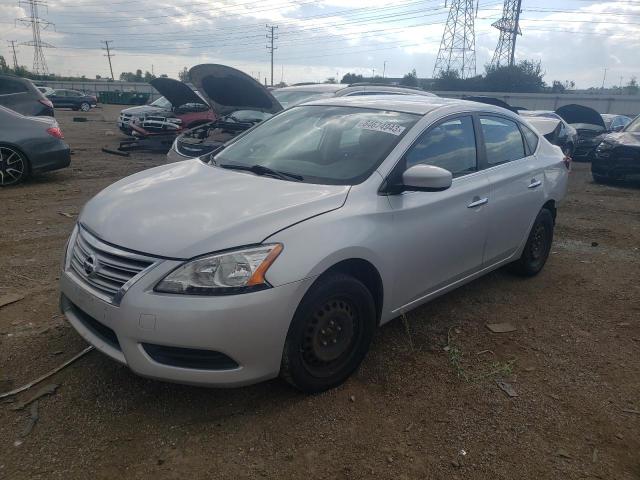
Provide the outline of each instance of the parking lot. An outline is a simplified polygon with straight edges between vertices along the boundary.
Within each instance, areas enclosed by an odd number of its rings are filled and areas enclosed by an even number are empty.
[[[216,390],[183,386],[142,379],[95,350],[43,383],[60,385],[55,393],[38,400],[38,419],[30,433],[24,434],[31,411],[12,409],[16,401],[29,398],[39,386],[0,406],[0,479],[259,478],[520,479],[557,478],[639,479],[640,471],[640,184],[598,185],[592,182],[588,164],[574,164],[568,198],[559,209],[554,246],[547,267],[534,279],[522,279],[499,270],[381,327],[362,369],[341,387],[315,397],[299,394],[278,380],[236,390]],[[84,203],[101,189],[127,175],[165,163],[165,155],[136,153],[124,158],[100,152],[103,146],[115,147],[120,137],[114,122],[120,107],[108,105],[85,114],[68,111],[55,112],[73,152],[71,168],[36,177],[19,186],[0,190],[0,202],[4,207],[0,239],[0,295],[19,294],[25,298],[0,308],[0,392],[4,392],[32,380],[81,351],[87,345],[59,314],[57,277],[62,248]],[[493,334],[485,324],[510,323],[516,331]],[[498,383],[513,390],[517,396],[508,396]],[[86,117],[87,122],[72,122],[76,116]]]

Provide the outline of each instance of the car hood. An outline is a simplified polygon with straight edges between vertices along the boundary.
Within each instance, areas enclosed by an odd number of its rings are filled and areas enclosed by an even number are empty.
[[[264,86],[245,73],[228,66],[215,64],[201,64],[191,68],[189,72],[191,80],[198,90],[209,102],[212,108],[220,115],[225,115],[240,110],[255,110],[275,114],[283,109],[281,105]]]
[[[618,146],[618,145],[635,148],[640,148],[640,133],[626,132],[622,131],[624,132],[612,133],[609,134],[603,139],[608,143]]]
[[[150,84],[176,108],[189,103],[203,104],[203,99],[194,92],[192,88],[180,81],[163,77],[150,80]]]
[[[571,104],[560,107],[555,112],[569,124],[587,124],[599,126],[605,129],[605,124],[600,114],[592,108],[575,104]]]
[[[349,186],[319,185],[285,181],[206,165],[198,159],[194,159],[162,166],[135,174],[119,181],[103,190],[86,204],[79,218],[80,223],[104,241],[123,248],[160,257],[184,259],[216,251],[259,243],[274,233],[311,217],[339,208],[344,204],[349,190]]]
[[[141,105],[143,106],[138,106],[127,108],[122,110],[121,113],[125,113],[134,116],[141,116],[150,113],[155,113],[163,111],[167,111],[165,109],[160,107],[149,105]]]

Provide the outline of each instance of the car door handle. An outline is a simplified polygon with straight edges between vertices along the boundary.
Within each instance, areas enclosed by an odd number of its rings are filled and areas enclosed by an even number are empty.
[[[527,187],[530,189],[536,188],[542,185],[542,181],[534,179],[533,178],[529,186]]]
[[[467,208],[472,208],[480,206],[488,203],[488,198],[484,198],[474,197],[472,203],[468,204]]]

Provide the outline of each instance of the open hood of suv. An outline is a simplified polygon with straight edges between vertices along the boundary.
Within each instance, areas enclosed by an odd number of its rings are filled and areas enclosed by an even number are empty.
[[[283,109],[281,105],[264,86],[248,75],[236,69],[224,65],[212,64],[203,64],[192,67],[189,72],[191,80],[201,94],[207,99],[214,110],[220,115],[226,115],[239,110],[255,110],[275,114]]]
[[[569,124],[587,124],[600,126],[605,129],[605,124],[600,114],[592,108],[575,104],[571,104],[560,107],[555,112]]]
[[[189,103],[204,104],[203,99],[187,85],[180,81],[168,78],[157,78],[150,81],[150,84],[176,108]]]

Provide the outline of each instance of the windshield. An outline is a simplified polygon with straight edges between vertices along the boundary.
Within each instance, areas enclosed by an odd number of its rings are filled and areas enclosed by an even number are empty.
[[[627,126],[627,127],[623,130],[627,132],[640,133],[640,116],[638,116],[630,123]]]
[[[293,108],[271,118],[231,144],[213,158],[212,163],[228,168],[237,167],[253,167],[257,165],[300,177],[303,182],[322,184],[351,185],[364,181],[379,165],[420,117],[416,115],[398,112],[335,106],[302,106]]]
[[[162,108],[171,108],[172,104],[164,97],[161,97],[156,100],[149,105],[157,107]]]
[[[271,93],[281,105],[284,109],[302,103],[323,98],[329,98],[334,96],[334,92],[326,92],[290,90],[291,91],[275,90],[271,92]]]

